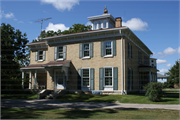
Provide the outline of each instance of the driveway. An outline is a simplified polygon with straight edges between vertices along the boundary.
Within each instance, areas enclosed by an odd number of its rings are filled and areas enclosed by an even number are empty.
[[[84,109],[88,108],[92,109],[93,108],[107,108],[124,109],[167,109],[176,110],[180,110],[180,105],[178,104],[142,104],[124,103],[98,103],[80,102],[62,102],[53,100],[43,99],[28,100],[18,99],[1,99],[1,108],[5,108],[3,107],[10,108],[25,108],[36,109],[53,108],[80,108]]]

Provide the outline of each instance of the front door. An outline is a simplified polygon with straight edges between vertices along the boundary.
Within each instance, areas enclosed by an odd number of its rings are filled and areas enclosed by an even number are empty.
[[[58,71],[55,72],[56,78],[56,83],[55,86],[56,84],[56,89],[65,89],[65,77],[64,72]]]

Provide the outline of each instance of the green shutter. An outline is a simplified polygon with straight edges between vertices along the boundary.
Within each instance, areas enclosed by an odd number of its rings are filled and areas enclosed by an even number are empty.
[[[67,59],[66,58],[66,51],[67,47],[65,46],[63,46],[63,60]]]
[[[113,70],[113,90],[118,90],[118,67],[114,67]]]
[[[130,68],[128,68],[128,90],[130,90]]]
[[[113,56],[116,56],[116,40],[113,40]]]
[[[57,58],[57,47],[54,47],[54,60],[58,59]]]
[[[90,43],[90,56],[92,59],[93,55],[93,43]]]
[[[104,68],[99,68],[99,90],[104,90],[103,85],[104,87]]]
[[[82,58],[82,51],[83,53],[82,48],[82,44],[79,44],[79,58]]]
[[[38,51],[36,51],[35,54],[35,61],[39,60],[38,59]]]
[[[45,57],[46,51],[43,51],[43,61],[45,61]]]
[[[132,58],[132,44],[131,46],[131,60]]]
[[[131,69],[131,73],[132,71],[131,76],[132,86],[131,84],[132,88],[131,90],[133,90],[133,69]]]
[[[91,68],[90,71],[90,90],[94,90],[94,68]]]
[[[101,57],[103,57],[105,52],[105,48],[104,41],[102,41],[101,44]]]
[[[81,90],[81,78],[82,72],[81,74],[82,70],[80,69],[78,69],[77,80],[77,89],[80,90]]]

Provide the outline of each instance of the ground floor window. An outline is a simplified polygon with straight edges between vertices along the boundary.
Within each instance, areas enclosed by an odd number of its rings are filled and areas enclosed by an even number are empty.
[[[133,69],[129,68],[128,69],[128,90],[132,90],[133,88]]]
[[[112,76],[113,78],[112,73],[112,68],[105,68],[105,77],[104,75],[105,81],[105,86],[112,86]]]
[[[89,71],[90,73],[89,69],[82,69],[82,80],[83,78],[82,82],[83,86],[89,86],[89,80],[90,76]]]

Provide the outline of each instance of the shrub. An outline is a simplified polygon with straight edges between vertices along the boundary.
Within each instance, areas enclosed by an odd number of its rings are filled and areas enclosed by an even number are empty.
[[[161,98],[163,94],[162,90],[163,86],[162,83],[150,82],[152,83],[150,83],[146,86],[144,86],[144,90],[147,90],[145,95],[146,95],[149,100],[154,102],[161,101]]]

